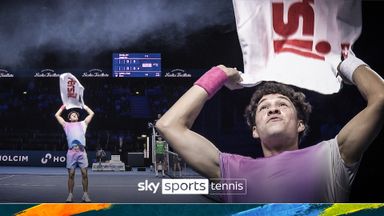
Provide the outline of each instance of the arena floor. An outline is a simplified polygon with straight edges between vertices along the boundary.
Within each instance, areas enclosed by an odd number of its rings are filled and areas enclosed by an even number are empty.
[[[118,172],[94,172],[89,169],[89,194],[92,202],[103,203],[198,203],[214,203],[215,201],[203,195],[164,195],[159,192],[155,193],[148,191],[138,191],[138,183],[146,180],[157,183],[161,181],[161,177],[156,177],[154,173],[148,169],[145,171],[140,171],[133,169],[132,171]],[[64,202],[67,196],[67,170],[63,168],[22,167],[0,167],[0,203],[51,203]],[[80,170],[76,170],[74,197],[74,202],[81,202],[82,192],[81,175]]]

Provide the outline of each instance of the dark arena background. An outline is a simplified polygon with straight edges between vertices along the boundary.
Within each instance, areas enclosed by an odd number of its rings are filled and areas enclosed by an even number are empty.
[[[74,1],[21,0],[17,1],[1,1],[0,8],[0,203],[15,203],[63,202],[67,194],[66,184],[67,172],[63,165],[38,163],[44,159],[49,160],[45,153],[53,154],[67,149],[64,131],[53,116],[61,105],[58,75],[65,72],[73,73],[85,88],[83,101],[95,111],[95,116],[88,128],[86,137],[91,166],[95,159],[95,151],[101,148],[108,152],[109,157],[117,154],[125,165],[125,172],[99,172],[89,169],[90,195],[94,202],[141,203],[191,203],[218,202],[214,197],[196,195],[192,196],[168,196],[137,192],[137,183],[146,179],[157,181],[150,162],[152,154],[139,165],[132,161],[133,154],[145,151],[146,139],[151,143],[152,128],[148,125],[157,119],[157,114],[163,114],[202,74],[213,66],[221,64],[243,70],[242,54],[237,36],[232,1],[213,0],[209,1],[168,0],[156,1]],[[254,89],[248,88],[233,91],[223,88],[206,104],[192,128],[213,142],[222,151],[257,157],[261,157],[261,147],[253,139],[243,117],[243,113]],[[303,89],[314,108],[310,121],[310,132],[299,147],[305,147],[323,140],[333,138],[347,121],[364,107],[365,103],[354,86],[344,86],[339,93],[332,95],[322,95]],[[384,203],[383,153],[384,149],[384,130],[380,134],[365,153],[351,191],[350,202],[361,202]],[[361,35],[353,49],[356,55],[366,62],[384,78],[383,54],[384,46],[380,29],[383,21],[384,1],[362,1],[363,27]],[[159,77],[115,77],[113,73],[113,53],[161,53],[161,73]],[[24,163],[22,156],[8,156],[28,154],[30,158],[37,157],[36,165]],[[75,195],[81,196],[81,177],[77,169]],[[199,176],[191,170],[184,177]],[[178,178],[173,173],[169,172],[166,177]],[[82,119],[86,112],[80,112]]]

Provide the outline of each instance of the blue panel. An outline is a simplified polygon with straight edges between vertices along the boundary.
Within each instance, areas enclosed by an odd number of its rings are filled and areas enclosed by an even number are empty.
[[[161,53],[113,53],[112,60],[113,61],[112,68],[113,77],[161,77]]]

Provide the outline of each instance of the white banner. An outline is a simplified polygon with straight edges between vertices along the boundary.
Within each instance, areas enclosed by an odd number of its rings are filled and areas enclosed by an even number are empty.
[[[234,9],[238,35],[243,54],[244,65],[243,86],[253,86],[262,81],[276,81],[293,85],[326,94],[331,94],[339,91],[341,87],[341,78],[337,76],[337,67],[341,60],[341,49],[346,48],[350,49],[361,33],[361,0],[233,0]]]
[[[83,108],[84,104],[83,97],[84,88],[81,84],[77,79],[77,78],[70,73],[65,73],[60,75],[60,88],[61,98],[64,105],[65,105],[66,109],[77,108]]]

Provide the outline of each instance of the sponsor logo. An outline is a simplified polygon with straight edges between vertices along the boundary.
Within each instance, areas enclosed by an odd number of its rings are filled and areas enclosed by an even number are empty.
[[[160,184],[160,182],[154,183],[156,182],[150,182],[147,180],[143,181],[145,182],[139,182],[138,185],[138,191],[149,191],[153,193],[154,194],[158,191]]]
[[[192,77],[191,73],[187,73],[185,70],[181,69],[174,69],[171,71],[166,73],[165,76],[166,77]]]
[[[28,162],[29,159],[28,156],[22,155],[0,155],[0,161],[7,162]]]
[[[272,3],[272,12],[273,36],[274,40],[273,42],[274,52],[277,53],[287,52],[302,56],[307,58],[311,58],[325,61],[325,55],[329,54],[332,48],[330,42],[324,39],[319,39],[315,40],[316,25],[315,19],[314,0],[302,0],[289,5],[287,2],[276,2]],[[350,44],[348,43],[340,43],[341,48],[349,48]]]
[[[64,156],[52,156],[52,154],[48,153],[42,158],[41,157],[41,162],[42,164],[46,164],[50,161],[52,161],[54,163],[62,163],[66,161],[66,157]]]
[[[208,194],[209,190],[209,183],[208,179],[163,179],[162,182],[162,194]]]
[[[61,75],[57,73],[52,69],[44,69],[39,72],[36,72],[34,76],[35,77],[58,77]]]
[[[222,195],[247,195],[247,183],[246,179],[182,179],[162,179],[161,182],[151,182],[147,180],[138,183],[138,191],[151,192],[154,194],[159,191],[163,194],[199,194]],[[161,191],[160,188],[160,184],[161,186]]]
[[[9,78],[10,77],[14,77],[14,74],[11,73],[4,69],[0,69],[0,77]]]
[[[82,77],[109,77],[109,74],[108,73],[104,73],[103,70],[94,68],[95,69],[91,69],[87,72],[84,72],[82,75]]]
[[[214,195],[246,195],[247,193],[247,181],[248,180],[239,178],[240,179],[211,179],[215,181],[210,182],[210,185],[209,190],[210,188],[209,194]]]

